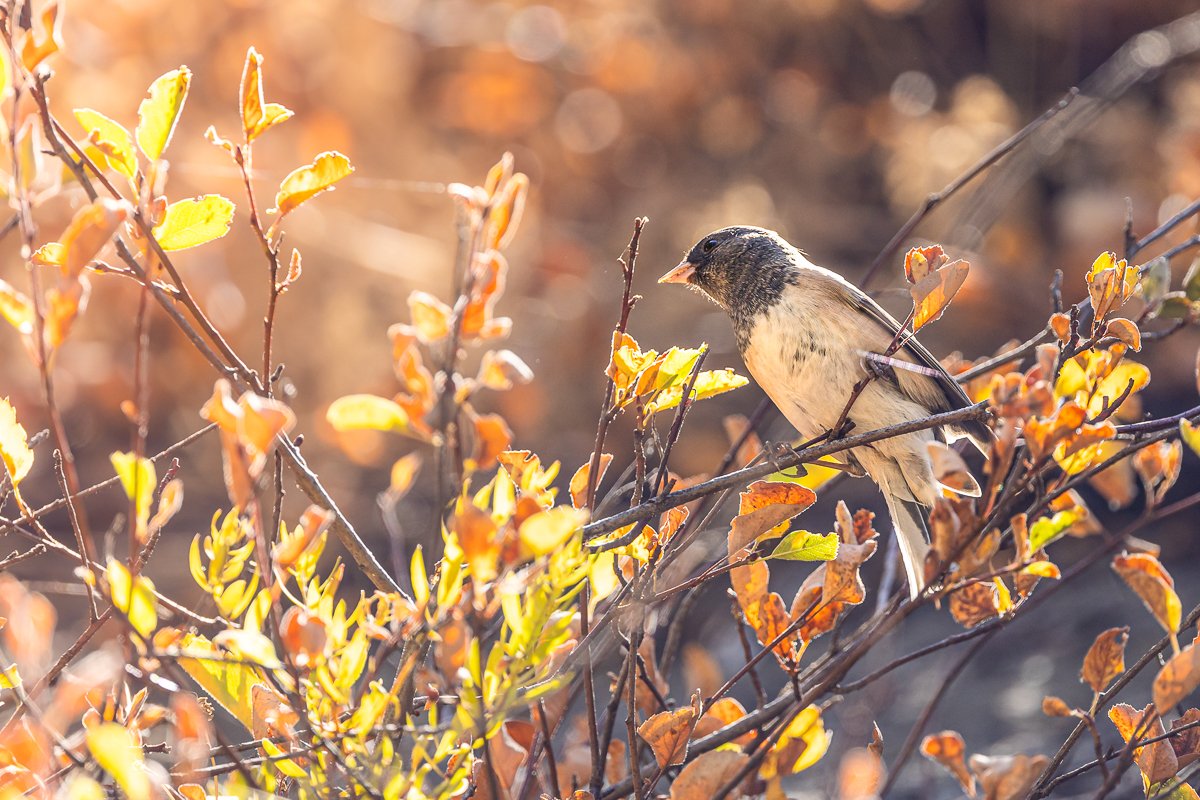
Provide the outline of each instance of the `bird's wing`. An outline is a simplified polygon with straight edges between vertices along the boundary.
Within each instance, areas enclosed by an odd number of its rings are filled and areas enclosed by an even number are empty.
[[[924,369],[923,373],[938,386],[945,407],[937,410],[952,410],[971,406],[972,402],[961,386],[947,371],[933,354],[914,337],[909,336],[901,351]],[[874,320],[893,338],[901,328],[901,324],[875,301],[859,289],[848,282],[844,282],[848,288],[847,299],[851,305]],[[981,421],[973,420],[962,425],[961,429],[983,450],[985,445],[992,437],[990,430]],[[904,392],[903,382],[898,382]]]

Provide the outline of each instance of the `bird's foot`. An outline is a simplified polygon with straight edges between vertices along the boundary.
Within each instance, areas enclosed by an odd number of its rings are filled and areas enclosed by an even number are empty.
[[[763,445],[764,458],[778,471],[787,468],[780,463],[780,459],[788,456],[795,452],[793,447],[788,442],[774,442],[766,441]]]

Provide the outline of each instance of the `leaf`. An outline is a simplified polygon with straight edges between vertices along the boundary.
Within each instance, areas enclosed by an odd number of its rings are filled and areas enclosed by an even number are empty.
[[[132,627],[144,638],[149,638],[157,627],[157,599],[154,593],[154,585],[149,579],[142,576],[132,576],[127,567],[119,561],[110,557],[107,564],[106,572],[113,604],[118,610],[127,616]]]
[[[738,388],[747,384],[749,380],[730,369],[704,371],[698,374],[691,396],[692,401],[704,399]],[[647,414],[654,414],[674,408],[681,402],[685,385],[675,385],[662,390],[646,406]]]
[[[147,527],[152,499],[157,485],[154,463],[148,457],[139,459],[132,453],[115,452],[110,455],[110,460],[120,480],[128,498],[134,500],[137,519],[137,533],[139,542],[145,543],[148,534]]]
[[[334,184],[352,173],[354,169],[347,157],[335,151],[327,151],[316,156],[310,165],[298,168],[285,177],[281,183],[275,201],[275,211],[282,217],[317,194],[333,188]]]
[[[1153,683],[1153,692],[1154,704],[1160,715],[1165,714],[1180,703],[1200,685],[1200,648],[1193,644],[1184,648],[1173,656],[1160,670]]]
[[[1080,676],[1080,680],[1090,686],[1097,693],[1103,692],[1113,680],[1124,671],[1124,652],[1128,637],[1129,627],[1112,627],[1097,636],[1085,656]]]
[[[1158,256],[1140,267],[1142,277],[1140,285],[1142,296],[1147,306],[1154,306],[1164,298],[1169,290],[1171,279],[1171,271],[1169,259],[1162,256]]]
[[[287,752],[277,745],[269,738],[262,738],[260,743],[265,753],[270,759],[270,764],[282,774],[293,779],[303,779],[309,776],[308,771],[294,760],[284,757]]]
[[[127,216],[127,206],[120,201],[100,198],[79,209],[60,238],[64,253],[61,272],[65,278],[77,279],[87,265],[111,239]]]
[[[416,334],[420,341],[427,344],[438,341],[449,335],[453,311],[450,307],[429,293],[417,290],[409,294],[408,302]]]
[[[1124,318],[1114,318],[1107,323],[1105,335],[1116,338],[1135,352],[1141,350],[1141,333],[1139,327],[1134,321]]]
[[[1109,718],[1117,728],[1123,740],[1128,742],[1136,735],[1139,740],[1161,736],[1166,733],[1161,720],[1150,705],[1139,711],[1124,703],[1114,705],[1109,711]],[[1169,742],[1161,740],[1134,749],[1135,760],[1146,780],[1151,784],[1155,784],[1175,776],[1179,768],[1178,760]]]
[[[406,432],[409,424],[408,416],[402,407],[392,400],[369,394],[355,394],[338,398],[327,408],[326,419],[335,430],[342,432],[353,430],[370,430]]]
[[[226,660],[211,642],[203,636],[189,633],[182,636],[179,649],[182,654],[178,660],[181,668],[215,701],[243,725],[247,731],[253,731],[252,686],[261,682],[262,678],[258,670],[250,665]],[[162,649],[156,635],[155,641],[157,646]],[[162,635],[168,632],[164,629],[157,633]]]
[[[915,311],[912,325],[914,333],[929,323],[939,319],[967,278],[970,266],[968,262],[961,260],[956,260],[927,275],[909,288],[913,298]]]
[[[1050,579],[1057,579],[1061,578],[1061,571],[1055,564],[1049,561],[1040,560],[1031,563],[1020,570],[1021,574]]]
[[[769,558],[800,561],[830,561],[837,557],[839,539],[837,533],[820,534],[797,530],[784,537],[770,554]]]
[[[975,797],[975,778],[967,769],[965,761],[965,744],[960,734],[954,731],[947,730],[924,737],[920,746],[921,754],[943,767],[956,778],[970,797]]]
[[[687,745],[698,716],[699,696],[694,696],[692,706],[671,711],[665,711],[654,714],[637,728],[637,733],[651,747],[660,769],[685,762]]]
[[[720,789],[737,775],[750,761],[750,756],[727,748],[703,753],[683,767],[676,779],[671,783],[669,796],[670,800],[700,800],[715,797]],[[736,797],[740,793],[735,789],[731,796]]]
[[[263,57],[251,46],[247,52],[240,88],[240,104],[244,135],[248,144],[271,128],[293,117],[293,112],[280,104],[265,102],[262,81],[262,68]]]
[[[906,280],[911,284],[916,284],[948,262],[948,258],[940,244],[927,247],[910,249],[907,253],[904,260],[904,269]]]
[[[989,582],[974,582],[953,591],[949,597],[949,608],[954,619],[965,627],[970,628],[1000,615],[1003,611],[996,586]]]
[[[28,445],[28,439],[25,429],[17,420],[16,413],[8,398],[0,399],[0,453],[10,480],[15,487],[28,475],[34,461],[34,454]]]
[[[574,507],[583,508],[586,504],[586,496],[589,480],[591,464],[591,456],[588,461],[581,465],[572,477],[568,487]],[[602,453],[599,460],[598,473],[595,478],[595,486],[599,486],[613,458],[612,454]]]
[[[1180,434],[1182,439],[1196,455],[1200,455],[1200,426],[1193,425],[1189,420],[1183,419],[1180,422]]]
[[[753,541],[767,535],[777,535],[786,529],[787,521],[804,511],[816,501],[816,494],[811,490],[796,484],[756,481],[740,494],[739,514],[732,520],[729,541],[731,557],[738,554]]]
[[[136,139],[139,147],[150,161],[157,161],[169,144],[188,94],[192,73],[185,65],[161,75],[149,87],[148,94],[138,107],[139,122],[136,131]]]
[[[29,298],[7,282],[0,279],[0,315],[23,336],[28,336],[32,334],[36,317],[35,310]]]
[[[59,4],[54,0],[44,5],[40,17],[40,37],[37,30],[31,29],[25,32],[20,51],[21,63],[31,74],[43,60],[60,50],[63,46],[62,31],[62,17],[59,13]],[[4,58],[4,68],[9,69],[8,58]]]
[[[941,441],[932,440],[927,443],[927,449],[933,470],[933,477],[940,486],[957,494],[970,497],[979,497],[981,493],[979,485],[960,454]]]
[[[85,734],[87,748],[100,766],[111,775],[129,800],[151,800],[152,788],[149,775],[144,766],[144,756],[137,733],[116,722],[103,722],[86,729]]]
[[[1050,517],[1041,517],[1029,526],[1030,540],[1030,550],[1036,552],[1044,548],[1049,544],[1066,533],[1070,527],[1080,519],[1080,512],[1075,509],[1069,509],[1056,513]]]
[[[793,718],[767,755],[759,769],[759,777],[767,781],[774,777],[794,774],[809,768],[818,762],[828,750],[831,737],[824,727],[819,708],[814,705],[809,705]]]
[[[529,383],[533,378],[533,372],[521,358],[510,350],[486,351],[482,357],[476,380],[483,386],[493,390],[502,391],[510,389],[515,385]]]
[[[1054,696],[1047,696],[1043,698],[1042,707],[1043,714],[1050,717],[1068,717],[1072,715],[1072,709],[1065,701],[1058,697]]]
[[[1113,559],[1112,567],[1139,597],[1161,626],[1170,634],[1177,634],[1181,625],[1182,611],[1181,603],[1173,587],[1173,580],[1157,559],[1147,553],[1119,555]]]
[[[167,206],[161,220],[151,233],[165,251],[174,251],[194,247],[223,237],[228,233],[235,209],[234,203],[220,194],[209,194],[190,199],[180,200]]]
[[[1050,763],[1049,757],[1043,755],[1031,756],[1023,754],[991,757],[980,754],[970,756],[969,764],[977,779],[985,797],[989,800],[1017,800],[1028,795],[1034,783]]]
[[[138,167],[133,138],[126,128],[103,114],[90,108],[77,108],[73,112],[76,119],[87,133],[87,138],[102,154],[107,165],[132,181],[136,175]]]
[[[556,550],[562,545],[587,521],[588,515],[586,511],[572,508],[564,505],[536,513],[525,519],[521,524],[518,531],[520,541],[533,557],[544,556]]]

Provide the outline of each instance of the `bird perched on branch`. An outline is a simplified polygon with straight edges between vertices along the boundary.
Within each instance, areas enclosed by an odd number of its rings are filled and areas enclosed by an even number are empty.
[[[910,337],[889,356],[884,356],[901,334],[901,324],[863,292],[832,271],[816,266],[777,233],[762,228],[737,226],[721,229],[702,238],[679,264],[658,282],[690,284],[721,306],[730,316],[741,355],[750,373],[797,431],[806,439],[818,436],[846,420],[862,433],[971,405],[965,392],[925,347]],[[927,510],[939,494],[928,442],[969,436],[981,450],[991,433],[981,421],[973,420],[953,430],[927,429],[860,446],[845,453],[850,468],[868,474],[882,489],[896,531],[911,594],[914,598],[925,585],[925,559],[928,548]],[[870,375],[864,386],[846,411],[857,386]],[[978,494],[977,484],[958,491]]]

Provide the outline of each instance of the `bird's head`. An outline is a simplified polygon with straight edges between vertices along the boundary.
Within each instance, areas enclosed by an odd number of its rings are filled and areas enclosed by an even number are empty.
[[[793,262],[791,254],[795,251],[777,234],[767,229],[747,226],[732,226],[715,231],[703,237],[694,245],[680,264],[659,279],[659,283],[679,283],[695,287],[731,313],[768,287],[777,286],[783,282]]]

